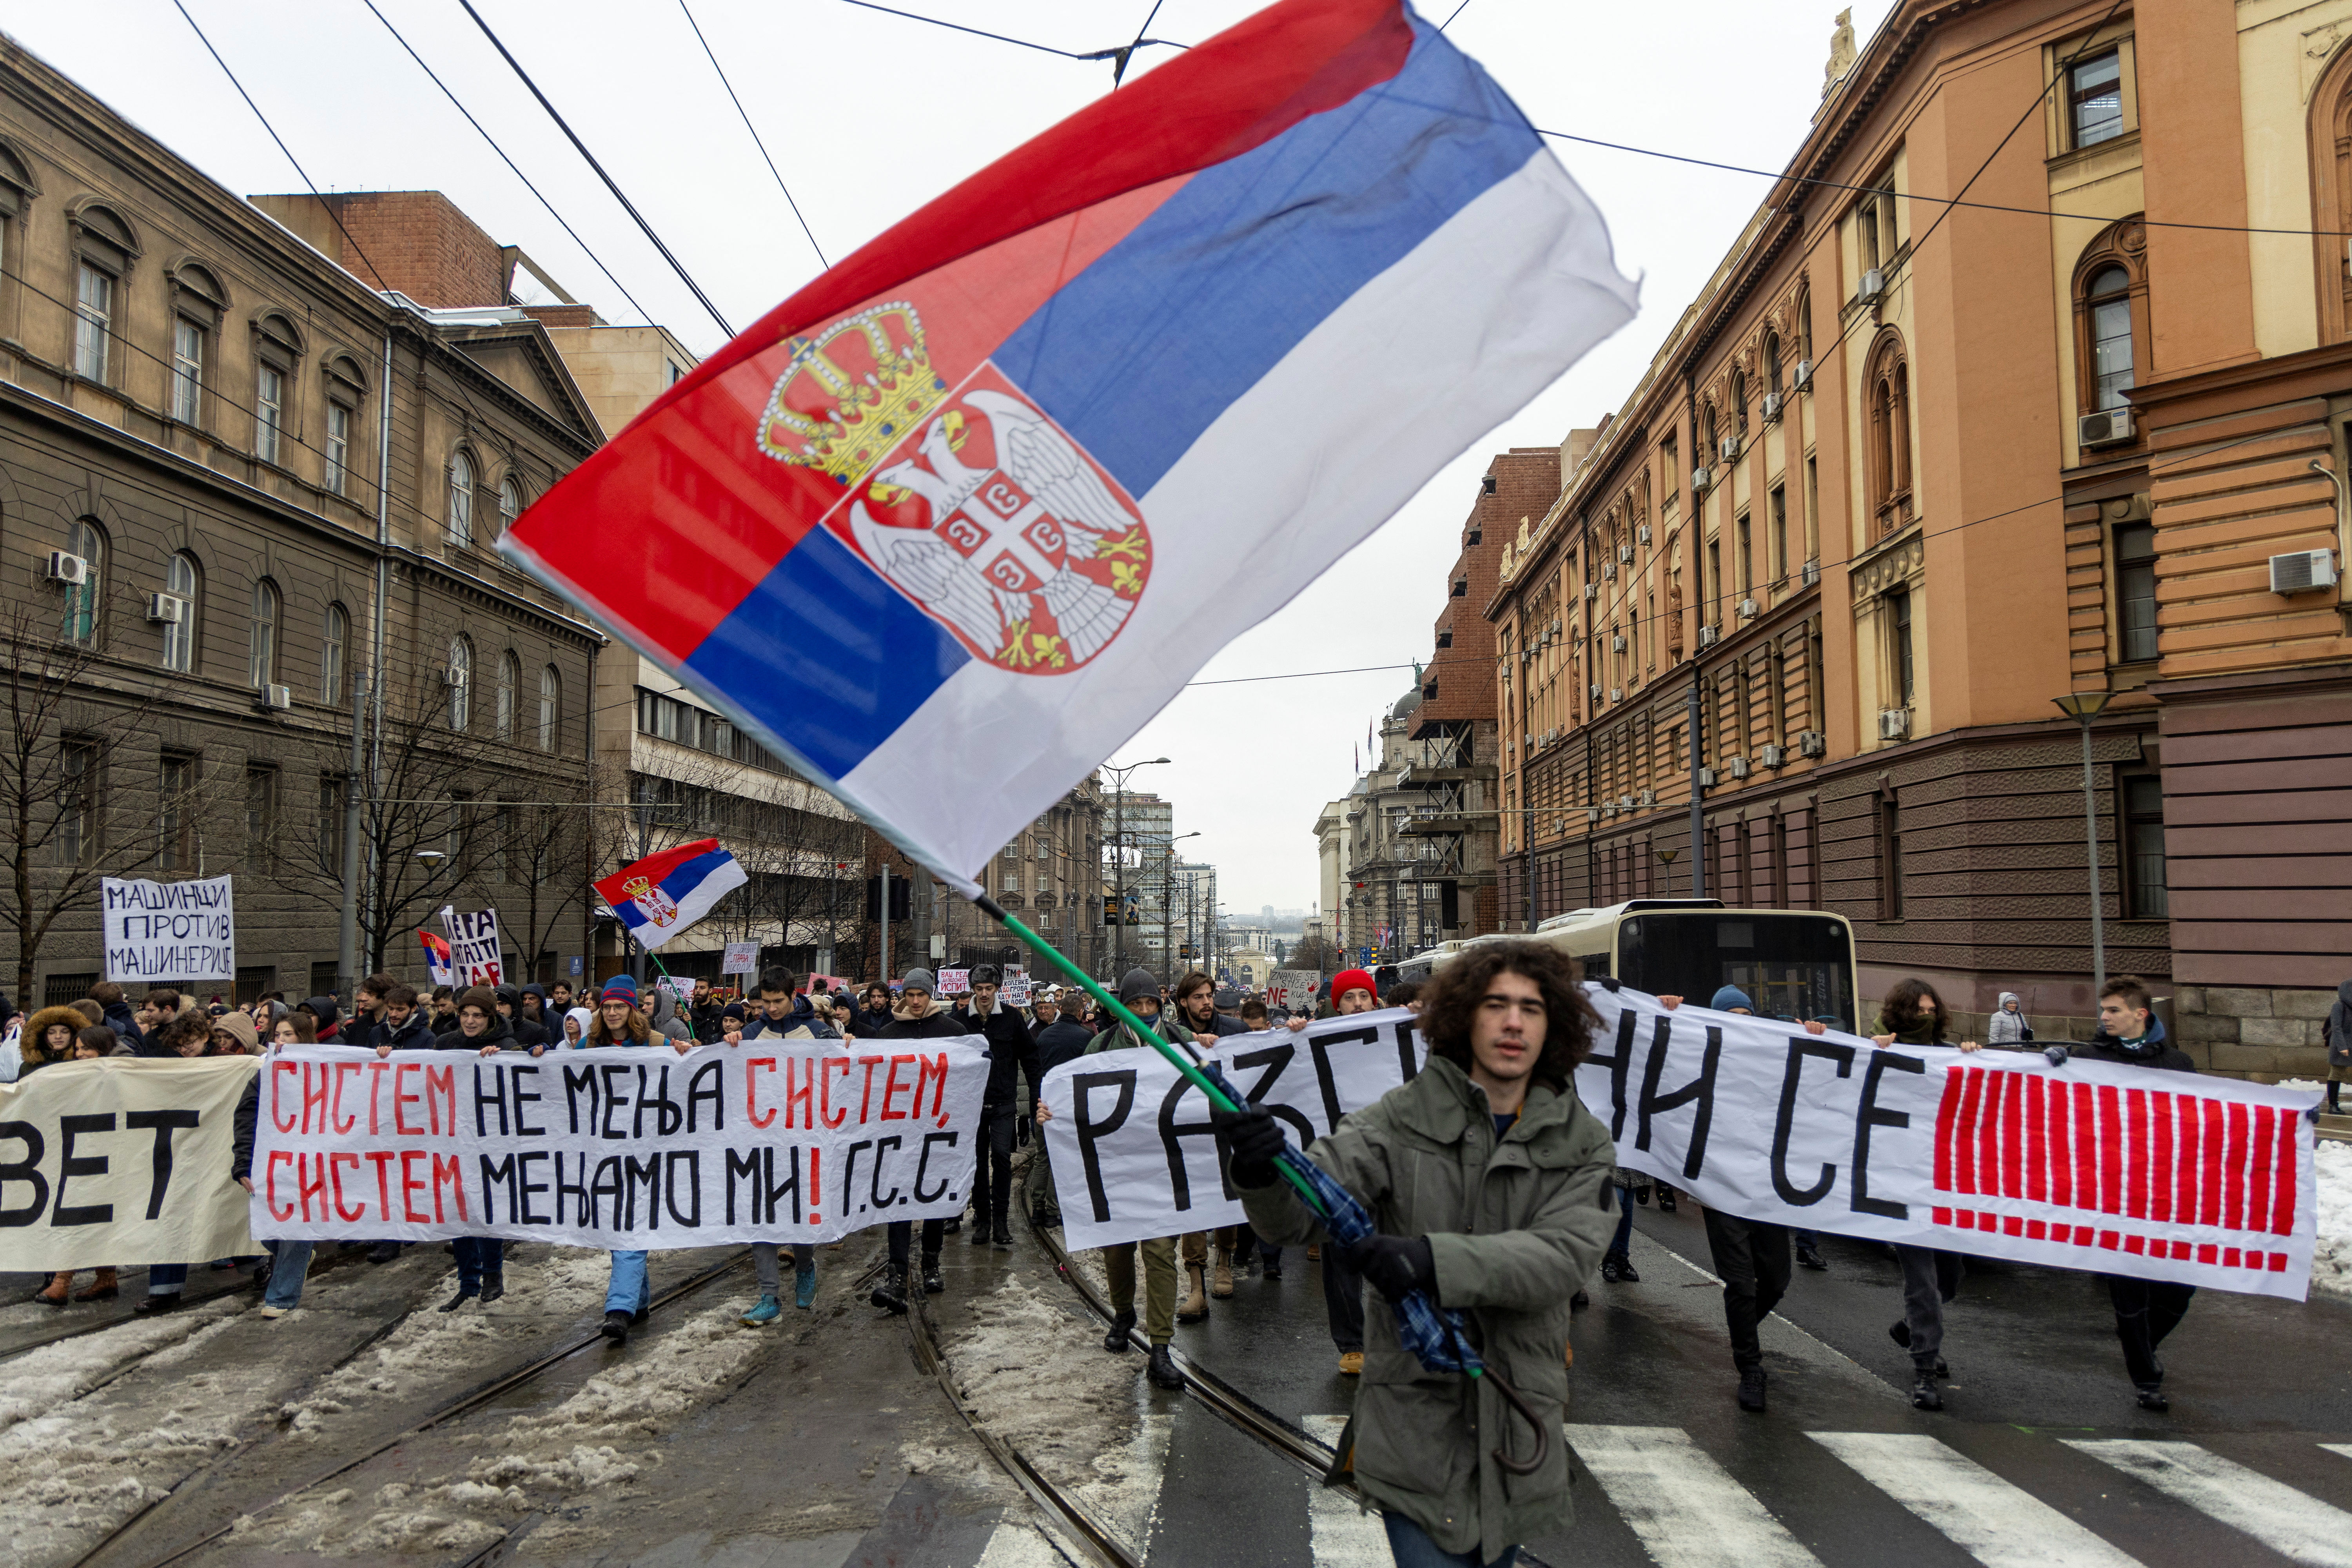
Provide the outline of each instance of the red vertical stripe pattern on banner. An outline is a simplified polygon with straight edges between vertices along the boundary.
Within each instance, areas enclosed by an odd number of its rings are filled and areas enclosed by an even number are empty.
[[[1978,1105],[1977,1186],[1972,1190],[1990,1196],[2000,1193],[1998,1138],[2003,1086],[2010,1075],[1979,1069],[1978,1076],[1983,1079],[1982,1097]]]
[[[2016,1075],[2003,1074],[2009,1080],[2002,1108],[2000,1177],[2001,1194],[2014,1199],[2023,1195],[2021,1175],[2022,1147],[2022,1094],[2031,1079]]]
[[[2159,1222],[2170,1221],[2176,1167],[2173,1163],[2174,1128],[2178,1114],[2174,1096],[2158,1090],[2150,1095],[2153,1116],[2153,1140],[2151,1163],[2155,1176],[2152,1190],[2151,1217]]]
[[[2123,1120],[2118,1089],[2112,1085],[2099,1085],[2097,1090],[2097,1123],[2099,1137],[2098,1174],[2098,1208],[2104,1213],[2119,1214],[2122,1210]],[[2112,1247],[2114,1243],[2102,1240],[2104,1245]]]
[[[1966,1194],[1976,1194],[1976,1142],[1974,1134],[1975,1117],[1981,1100],[1983,1073],[1978,1069],[1956,1069],[1965,1082],[1955,1142],[1956,1163],[1954,1190]]]
[[[2299,1144],[2296,1111],[2284,1108],[2274,1108],[2272,1111],[2277,1121],[2276,1152],[2277,1166],[2273,1187],[2273,1233],[2291,1237],[2295,1227]]]
[[[2032,1152],[2026,1166],[2027,1198],[2033,1203],[2043,1203],[2048,1197],[2046,1171],[2049,1145],[2046,1114],[2047,1081],[2037,1076],[2026,1079],[2025,1139]],[[2034,1222],[2032,1233],[2038,1239],[2041,1234],[2041,1222]]]
[[[2197,1224],[2200,1171],[2200,1100],[2182,1095],[2179,1099],[2179,1150],[2176,1177],[2177,1194],[2176,1217],[2182,1224]]]
[[[2197,1224],[2210,1227],[2222,1224],[2222,1166],[2226,1154],[2225,1111],[2221,1102],[2207,1100],[2201,1106],[2201,1135],[2202,1155],[2200,1167],[2200,1199]]]
[[[2252,1231],[2268,1230],[2271,1221],[2271,1180],[2273,1159],[2273,1143],[2274,1122],[2267,1108],[2255,1108],[2252,1115],[2249,1202],[2243,1227]]]
[[[1934,1186],[1942,1191],[1955,1191],[1953,1152],[1958,1110],[1964,1090],[1963,1075],[1959,1070],[1948,1071],[1938,1107],[1935,1144]]]
[[[2072,1084],[2072,1117],[2074,1141],[2073,1163],[2074,1188],[2073,1205],[2086,1209],[2097,1207],[2097,1183],[2098,1137],[2093,1086],[2083,1083]]]
[[[2052,1201],[2062,1206],[2073,1206],[2073,1171],[2070,1153],[2070,1121],[2067,1085],[2049,1081],[2045,1086],[2050,1147],[2049,1163],[2052,1178]]]
[[[2126,1092],[2127,1131],[2125,1151],[2128,1181],[2127,1212],[2130,1217],[2145,1220],[2148,1215],[2149,1201],[2148,1187],[2149,1165],[2147,1152],[2149,1142],[2147,1091],[2134,1088]]]
[[[2225,1166],[2226,1182],[2221,1223],[2225,1228],[2241,1229],[2246,1226],[2245,1191],[2245,1165],[2250,1139],[2247,1107],[2234,1103],[2228,1107],[2228,1153]]]

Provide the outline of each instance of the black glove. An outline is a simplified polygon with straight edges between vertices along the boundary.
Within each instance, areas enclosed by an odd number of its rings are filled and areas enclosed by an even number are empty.
[[[1622,982],[1612,974],[1601,975],[1599,982],[1605,991],[1613,994],[1622,989]]]
[[[2053,1066],[2063,1066],[2070,1058],[2070,1052],[2064,1044],[2052,1044],[2045,1047],[2042,1053]]]
[[[1211,1122],[1231,1149],[1230,1174],[1236,1186],[1250,1188],[1270,1186],[1276,1179],[1276,1157],[1287,1145],[1285,1134],[1270,1111],[1257,1105],[1247,1105],[1241,1110],[1211,1110]]]
[[[1343,1249],[1344,1259],[1391,1303],[1399,1302],[1418,1289],[1434,1291],[1435,1279],[1433,1247],[1426,1236],[1408,1238],[1374,1234]]]

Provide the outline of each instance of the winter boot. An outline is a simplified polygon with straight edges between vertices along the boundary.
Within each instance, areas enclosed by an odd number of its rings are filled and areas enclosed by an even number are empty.
[[[1744,1410],[1753,1413],[1764,1413],[1767,1408],[1767,1374],[1761,1367],[1742,1370],[1737,1395],[1738,1405]]]
[[[1656,1205],[1660,1212],[1668,1214],[1677,1212],[1676,1196],[1674,1188],[1659,1183],[1655,1187]]]
[[[817,1277],[814,1267],[796,1272],[795,1307],[805,1311],[812,1309],[817,1288]]]
[[[1234,1294],[1233,1250],[1229,1247],[1214,1248],[1210,1289],[1211,1295],[1218,1299],[1228,1299]]]
[[[1628,1254],[1619,1254],[1617,1279],[1620,1283],[1641,1283],[1641,1278]]]
[[[482,1304],[486,1306],[501,1299],[506,1292],[501,1275],[489,1275],[485,1277],[480,1291],[479,1299]]]
[[[477,1299],[479,1293],[478,1289],[460,1288],[453,1297],[437,1310],[445,1313],[456,1311],[467,1302]]]
[[[1138,1321],[1132,1307],[1118,1309],[1103,1341],[1104,1350],[1114,1352],[1124,1352],[1131,1345],[1129,1336]]]
[[[1620,1254],[1612,1250],[1604,1254],[1601,1265],[1601,1277],[1604,1282],[1615,1284],[1620,1281]]]
[[[908,1272],[906,1264],[893,1262],[887,1267],[885,1273],[869,1295],[870,1303],[876,1307],[903,1316],[908,1310],[907,1292]]]
[[[990,1239],[990,1228],[984,1216],[976,1208],[973,1213],[971,1238],[971,1246],[986,1246]]]
[[[632,1314],[617,1309],[605,1312],[601,1331],[604,1337],[616,1345],[625,1343],[630,1332]]]
[[[1204,1266],[1198,1264],[1188,1264],[1185,1268],[1191,1282],[1190,1292],[1177,1309],[1176,1321],[1181,1323],[1195,1323],[1205,1321],[1209,1314]]]
[[[922,1254],[920,1281],[922,1289],[928,1294],[938,1294],[945,1292],[945,1284],[940,1271],[940,1255],[935,1253]]]
[[[1147,1366],[1147,1375],[1153,1384],[1164,1390],[1178,1391],[1184,1387],[1184,1377],[1174,1363],[1170,1346],[1164,1344],[1156,1344],[1151,1347]]]
[[[2156,1413],[2168,1413],[2168,1400],[2159,1386],[2140,1386],[2137,1390],[2137,1403],[2141,1409]]]
[[[963,1215],[960,1213],[956,1215],[947,1220],[942,1227],[942,1233],[946,1235],[961,1234],[963,1224]]]
[[[1795,1252],[1795,1261],[1801,1267],[1810,1270],[1823,1271],[1830,1267],[1815,1244],[1808,1242],[1799,1244]]]
[[[1000,1215],[993,1222],[991,1238],[994,1246],[1002,1247],[1013,1247],[1013,1240],[1006,1216]]]
[[[1939,1411],[1944,1408],[1943,1400],[1937,1386],[1937,1377],[1932,1370],[1916,1370],[1910,1395],[1911,1403],[1915,1408],[1927,1411]]]
[[[118,1299],[119,1284],[117,1270],[113,1268],[100,1268],[96,1273],[92,1284],[73,1295],[73,1300],[79,1301],[89,1301]]]

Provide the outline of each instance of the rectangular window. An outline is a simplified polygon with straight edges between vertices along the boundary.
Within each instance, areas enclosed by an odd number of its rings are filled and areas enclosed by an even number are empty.
[[[1916,689],[1911,595],[1908,589],[1897,589],[1885,595],[1889,631],[1889,670],[1892,689],[1901,706],[1908,706],[1915,700]]]
[[[325,484],[328,490],[339,495],[347,494],[352,417],[352,409],[341,404],[330,403],[327,413],[325,456]]]
[[[166,753],[161,762],[157,858],[159,868],[165,870],[194,869],[196,859],[194,849],[193,792],[198,769],[194,756]]]
[[[256,410],[256,455],[263,460],[274,464],[280,462],[280,439],[283,412],[284,374],[274,367],[266,364],[259,367],[257,375]]]
[[[1753,585],[1750,519],[1743,513],[1737,521],[1737,544],[1740,590],[1743,597],[1751,595]]]
[[[1891,795],[1884,795],[1877,799],[1877,855],[1879,877],[1879,920],[1898,921],[1905,918],[1905,897],[1899,802]]]
[[[2163,795],[2159,775],[2136,774],[2124,777],[2120,793],[2125,813],[2126,889],[2128,918],[2150,920],[2168,918],[2168,898],[2165,846]]]
[[[1722,588],[1722,572],[1720,561],[1720,540],[1708,540],[1706,549],[1706,582],[1699,589],[1707,605],[1706,624],[1720,626],[1721,621],[1719,600]]]
[[[76,310],[74,366],[76,374],[92,381],[105,383],[109,367],[114,278],[86,261],[79,266]]]
[[[2116,541],[2117,617],[2120,658],[2123,662],[2155,660],[2158,656],[2155,531],[2151,524],[2135,524],[2116,530]]]
[[[1808,561],[1813,559],[1818,537],[1819,495],[1817,458],[1809,454],[1805,466],[1805,544]]]
[[[1777,584],[1785,580],[1790,573],[1787,537],[1787,500],[1784,487],[1777,486],[1770,489],[1769,500],[1769,528],[1768,570],[1773,582]]]
[[[1883,269],[1892,262],[1899,248],[1895,215],[1894,177],[1890,172],[1879,185],[1865,195],[1856,209],[1859,248],[1863,269]]]
[[[1681,480],[1678,454],[1678,443],[1675,437],[1669,435],[1663,439],[1660,448],[1663,475],[1662,493],[1668,500],[1678,499]]]
[[[277,794],[278,775],[274,768],[248,767],[246,775],[246,836],[244,865],[248,871],[264,872],[273,867],[277,826]]]
[[[200,325],[183,317],[174,321],[172,408],[172,417],[181,423],[194,426],[200,422],[202,395],[204,332]]]
[[[98,849],[97,810],[100,764],[99,745],[94,742],[68,739],[61,742],[56,861],[62,868],[86,864]]]
[[[2068,94],[2074,146],[2080,150],[2123,135],[2124,121],[2120,86],[2119,51],[2110,50],[2071,68]]]
[[[486,879],[499,881],[513,879],[527,858],[521,851],[520,814],[512,804],[501,804],[496,809],[493,841],[489,852]]]
[[[340,879],[343,871],[345,814],[344,783],[340,777],[323,776],[320,779],[318,843],[320,847],[320,868],[328,876]]]

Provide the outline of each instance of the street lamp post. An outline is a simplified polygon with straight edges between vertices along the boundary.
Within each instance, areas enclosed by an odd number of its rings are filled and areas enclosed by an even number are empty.
[[[2055,706],[2078,721],[2082,740],[2084,806],[2085,822],[2092,941],[2092,954],[2095,975],[2094,1009],[2105,980],[2104,948],[2102,879],[2099,852],[2091,724],[2108,703],[2112,695],[2105,691],[2072,693],[2053,700]]]
[[[1167,763],[1171,760],[1164,756],[1118,767],[1106,764],[1103,771],[1116,776],[1114,852],[1117,858],[1117,874],[1115,878],[1114,914],[1115,920],[1113,978],[1124,973],[1125,879],[1125,841],[1123,816],[1125,785],[1129,775],[1143,766]]]

